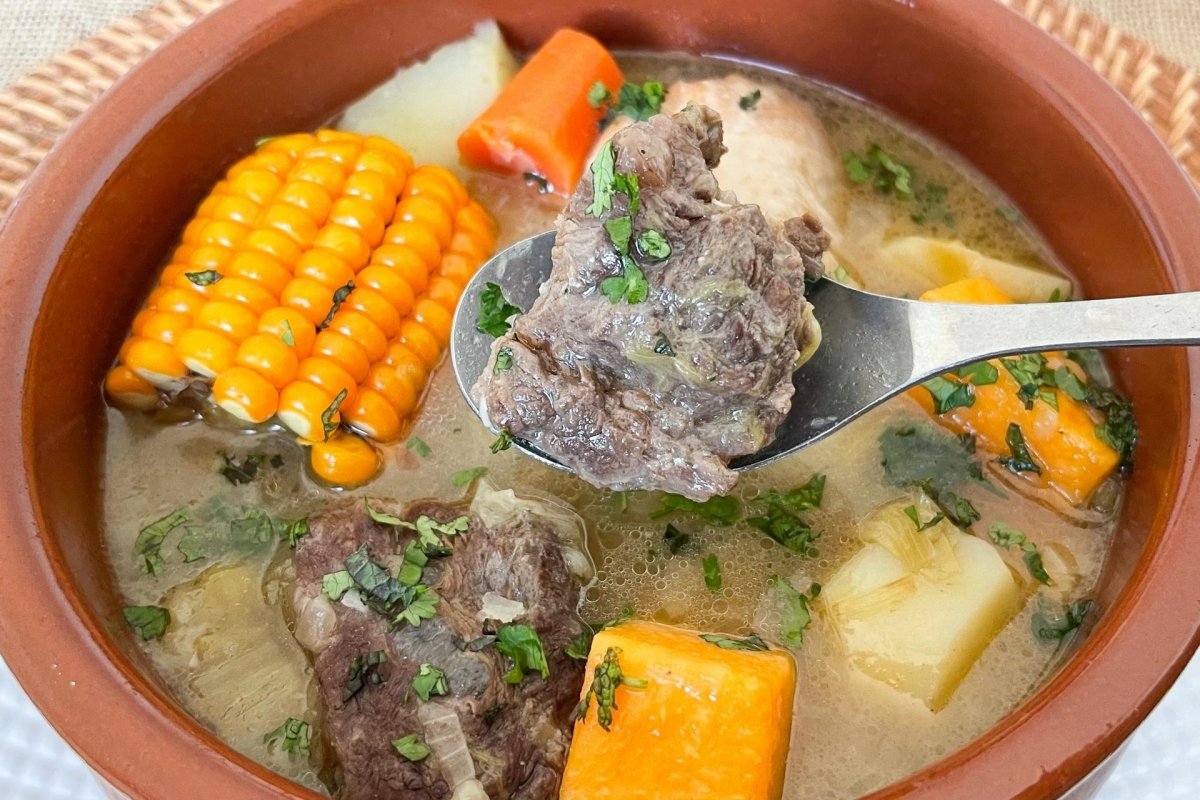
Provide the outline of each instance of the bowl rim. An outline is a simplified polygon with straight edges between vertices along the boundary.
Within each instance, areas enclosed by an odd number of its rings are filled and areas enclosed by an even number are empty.
[[[0,615],[0,649],[18,681],[53,726],[106,782],[131,797],[154,797],[166,787],[204,787],[208,796],[319,798],[223,744],[137,671],[75,591],[58,589],[68,571],[56,544],[42,536],[46,520],[31,489],[35,443],[28,434],[25,371],[45,289],[59,257],[95,192],[169,110],[203,85],[219,63],[227,70],[269,39],[310,23],[353,0],[233,0],[164,44],[103,95],[52,148],[0,224],[0,244],[12,260],[0,269],[9,301],[0,305],[0,371],[0,402],[23,413],[0,416],[0,447],[12,454],[11,479],[0,487],[0,608],[20,611]],[[1200,642],[1200,614],[1184,612],[1200,606],[1200,536],[1194,536],[1200,516],[1200,437],[1190,436],[1178,445],[1169,488],[1177,504],[1162,510],[1129,582],[1077,654],[1028,700],[973,742],[908,778],[872,794],[869,798],[977,796],[984,786],[997,797],[1049,796],[1082,780],[1112,754],[1165,693]],[[1200,265],[1200,234],[1192,223],[1200,207],[1195,188],[1162,142],[1117,91],[1072,52],[1015,11],[991,0],[925,0],[902,3],[966,42],[1005,56],[1014,80],[1054,88],[1073,124],[1126,186],[1157,246],[1175,289],[1200,289],[1200,271],[1188,276],[1174,265]],[[1179,400],[1189,432],[1200,431],[1200,408],[1189,399],[1200,396],[1200,355],[1191,352]]]

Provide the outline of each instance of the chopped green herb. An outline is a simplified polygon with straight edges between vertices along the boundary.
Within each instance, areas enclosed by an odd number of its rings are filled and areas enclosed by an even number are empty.
[[[202,560],[207,557],[204,546],[204,538],[196,529],[188,527],[176,546],[178,551],[182,556],[185,564]]]
[[[946,519],[944,513],[937,513],[929,520],[925,522],[921,522],[919,512],[915,505],[909,505],[902,510],[909,518],[920,533],[929,529]]]
[[[1031,620],[1032,629],[1036,638],[1042,641],[1057,641],[1064,645],[1071,640],[1093,605],[1093,601],[1089,599],[1080,599],[1069,604],[1059,612],[1048,612],[1043,605],[1034,614]]]
[[[123,611],[123,615],[128,625],[137,631],[143,641],[155,640],[162,636],[170,622],[170,612],[165,608],[152,605],[125,607]]]
[[[395,527],[400,526],[414,528],[412,524],[392,514],[378,510],[372,507],[369,500],[364,497],[364,507],[370,519],[376,523]]]
[[[663,540],[669,552],[673,555],[678,554],[691,540],[691,535],[681,531],[672,524],[668,523],[664,531]]]
[[[396,575],[398,581],[407,586],[415,586],[419,584],[423,576],[423,571],[428,562],[429,558],[419,541],[411,541],[405,548],[403,561]]]
[[[499,652],[513,661],[512,667],[504,677],[505,683],[518,684],[524,679],[526,672],[538,672],[544,681],[549,678],[549,668],[540,638],[536,630],[526,624],[505,624],[496,631],[496,647]]]
[[[1054,385],[1074,400],[1082,402],[1086,400],[1088,394],[1087,387],[1069,367],[1064,365],[1054,369]]]
[[[840,283],[846,283],[850,276],[849,271],[844,266],[839,264],[835,269],[832,275],[833,280]]]
[[[647,81],[643,83],[625,82],[615,97],[599,80],[589,91],[587,99],[591,107],[599,109],[609,106],[605,121],[621,115],[627,116],[636,121],[643,121],[660,112],[666,93],[663,83],[656,81]]]
[[[1051,578],[1044,568],[1043,560],[1037,545],[1029,541],[1024,533],[1001,523],[994,523],[989,530],[989,538],[998,546],[1006,550],[1016,546],[1022,551],[1024,560],[1031,577],[1044,584],[1052,584]]]
[[[288,754],[290,760],[299,757],[307,759],[310,754],[310,741],[311,733],[309,723],[289,717],[280,727],[264,736],[263,743],[267,745],[270,752],[270,745],[278,743],[282,751]]]
[[[761,531],[792,552],[808,557],[814,557],[818,554],[814,544],[817,537],[811,527],[797,515],[801,512],[819,507],[823,497],[825,476],[817,473],[805,485],[786,492],[771,490],[763,493],[756,502],[766,502],[765,514],[749,517],[745,522]]]
[[[134,554],[142,559],[141,572],[154,576],[159,575],[165,566],[161,553],[161,547],[166,537],[171,531],[190,520],[190,515],[186,509],[178,509],[141,529],[134,543]]]
[[[332,297],[332,304],[326,316],[317,328],[320,330],[324,330],[332,323],[333,319],[345,301],[356,288],[354,282],[351,280],[336,290]]]
[[[1002,205],[995,207],[995,213],[1003,219],[1011,224],[1019,224],[1022,218],[1020,212],[1014,207],[1010,205]]]
[[[414,452],[422,458],[427,458],[433,453],[428,444],[416,436],[411,436],[406,444],[406,448]]]
[[[481,293],[480,298],[480,307],[477,325],[478,330],[494,337],[500,337],[508,331],[511,326],[508,320],[515,315],[522,314],[522,309],[508,302],[504,296],[501,287],[493,282],[488,282]]]
[[[489,448],[492,454],[497,454],[510,448],[513,442],[513,438],[510,432],[506,429],[502,429]]]
[[[977,386],[990,385],[996,383],[998,379],[998,372],[995,366],[987,361],[981,361],[959,368],[956,373],[960,378],[969,379],[972,385]]]
[[[348,390],[343,387],[338,393],[330,404],[321,414],[321,419],[323,430],[324,440],[328,441],[329,437],[336,431],[340,423],[340,416],[336,422],[334,417],[337,416],[341,405],[347,397]]]
[[[247,510],[244,517],[234,519],[230,521],[230,540],[234,547],[243,552],[253,552],[259,550],[262,546],[272,542],[275,536],[275,521],[270,515],[260,509],[253,508]]]
[[[215,270],[209,268],[209,270],[190,272],[185,273],[185,277],[193,284],[201,287],[210,285],[219,282],[223,276]]]
[[[345,567],[368,608],[390,620],[394,626],[404,621],[415,627],[420,625],[421,621],[435,616],[438,596],[423,585],[410,586],[403,584],[380,564],[371,559],[365,545],[345,559]]]
[[[1056,287],[1051,293],[1046,301],[1050,303],[1055,303],[1063,301],[1062,293],[1060,288]]]
[[[290,547],[295,548],[299,540],[307,536],[310,530],[308,520],[304,518],[290,521],[279,520],[277,523],[281,538],[289,543]]]
[[[707,642],[723,649],[757,652],[769,651],[769,647],[756,633],[744,638],[739,638],[721,634],[701,634],[700,638]]]
[[[452,485],[457,488],[461,488],[472,483],[477,479],[487,474],[488,468],[480,466],[459,471],[453,474],[451,478]]]
[[[550,190],[550,186],[548,181],[545,177],[533,172],[524,172],[523,177],[527,183],[531,183],[537,186],[538,194],[547,194]]]
[[[787,580],[778,575],[773,575],[767,583],[776,590],[782,603],[781,636],[784,643],[794,647],[802,644],[804,632],[812,621],[811,604],[821,593],[821,585],[815,582],[811,583],[807,594],[799,591]]]
[[[647,299],[649,287],[644,274],[638,266],[630,258],[624,258],[623,275],[606,277],[600,284],[600,292],[614,304],[618,303],[623,299],[630,304],[635,304],[643,302]]]
[[[873,180],[874,174],[874,170],[869,167],[867,163],[855,153],[851,151],[848,151],[843,154],[843,160],[844,168],[848,178],[854,183],[865,183]]]
[[[739,98],[738,105],[743,110],[752,110],[756,107],[762,96],[761,89],[755,89],[754,91]]]
[[[282,322],[282,331],[280,335],[284,344],[290,347],[294,347],[296,343],[293,330],[289,321],[285,319]]]
[[[1046,377],[1054,374],[1046,369],[1046,358],[1039,353],[1021,355],[1015,359],[1009,358],[1000,359],[1001,363],[1019,385],[1018,396],[1023,402],[1026,409],[1032,409],[1034,400],[1039,397],[1046,398],[1042,390],[1049,385]]]
[[[598,109],[602,108],[612,100],[613,96],[611,92],[605,84],[599,80],[590,88],[587,97],[587,102],[593,108]]]
[[[421,739],[415,734],[409,734],[392,741],[392,745],[399,755],[411,762],[421,762],[429,756],[431,751]]]
[[[814,474],[804,485],[786,492],[781,492],[777,490],[767,490],[756,500],[765,502],[781,504],[787,512],[798,513],[808,510],[819,508],[822,502],[826,479],[825,474]]]
[[[590,627],[585,625],[584,630],[570,640],[564,649],[564,653],[569,657],[575,660],[582,661],[586,661],[590,653],[591,645],[594,635]]]
[[[412,680],[412,689],[422,701],[428,702],[431,696],[443,696],[449,693],[448,683],[444,671],[433,665],[425,663],[420,665],[419,670]]]
[[[497,375],[510,369],[513,364],[512,347],[505,346],[498,350],[493,369],[493,375]]]
[[[630,172],[623,172],[614,174],[613,185],[614,193],[624,194],[627,199],[628,215],[631,219],[636,217],[640,204],[640,189],[639,180],[636,173]]]
[[[386,653],[382,650],[376,650],[366,654],[358,654],[352,661],[348,670],[347,680],[343,687],[343,703],[347,702],[354,697],[366,687],[368,683],[377,685],[383,683],[385,679],[379,670],[379,666],[388,661]]]
[[[630,240],[632,235],[632,220],[629,215],[612,217],[605,221],[603,225],[613,244],[621,253],[628,253]]]
[[[437,606],[440,601],[440,597],[425,585],[407,587],[413,589],[413,598],[399,614],[395,621],[395,625],[402,621],[413,627],[419,627],[423,620],[435,618]]]
[[[1115,450],[1121,457],[1121,468],[1127,472],[1132,466],[1134,453],[1139,437],[1139,429],[1133,414],[1133,405],[1110,389],[1097,388],[1093,386],[1089,388],[1086,402],[1093,407],[1105,414],[1105,421],[1097,426],[1095,430],[1097,437]]]
[[[646,688],[648,681],[626,677],[619,663],[620,648],[610,646],[601,662],[594,667],[592,685],[577,707],[575,716],[581,721],[585,721],[592,700],[596,700],[597,710],[597,720],[602,728],[606,731],[610,730],[612,722],[612,712],[617,709],[615,694],[617,687],[623,685],[633,688]]]
[[[614,191],[614,181],[615,159],[611,139],[604,144],[589,168],[593,184],[593,200],[586,210],[586,213],[599,218],[612,207],[612,198]]]
[[[703,502],[695,501],[681,495],[668,493],[663,496],[661,507],[650,515],[651,520],[677,513],[692,513],[710,522],[721,525],[728,525],[737,521],[741,514],[741,504],[738,498],[730,496],[714,496]]]
[[[852,182],[859,183],[871,182],[882,195],[894,193],[903,200],[910,199],[913,193],[913,174],[911,168],[897,161],[879,145],[872,145],[865,156],[861,156],[849,150],[843,154],[843,160],[847,175]]]
[[[1010,423],[1007,429],[1005,440],[1010,452],[1010,456],[997,459],[997,462],[1015,474],[1026,472],[1031,472],[1035,474],[1041,474],[1041,468],[1033,459],[1029,451],[1019,425],[1015,423]]]
[[[939,376],[927,381],[921,385],[930,393],[934,402],[934,409],[937,414],[944,414],[956,408],[964,408],[974,406],[975,398],[971,383],[961,383],[950,381],[943,377]]]
[[[668,338],[664,334],[660,334],[655,344],[654,351],[656,354],[674,357],[675,353]]]
[[[935,502],[946,518],[959,528],[966,529],[981,518],[980,514],[971,501],[958,495],[952,491],[934,492],[931,487],[923,487],[927,496]]]
[[[718,559],[715,554],[710,553],[703,559],[702,564],[705,584],[710,591],[715,592],[721,591],[722,583],[722,575]]]
[[[638,253],[648,260],[659,261],[666,259],[671,255],[672,249],[670,244],[663,234],[656,230],[649,229],[644,231],[638,236],[636,244]]]
[[[885,474],[890,482],[901,488],[922,487],[935,500],[964,483],[980,484],[999,495],[1004,495],[984,479],[981,466],[970,456],[974,451],[974,440],[969,437],[962,439],[946,434],[930,424],[890,427],[878,438]]]
[[[349,589],[354,588],[354,582],[348,571],[344,570],[324,574],[322,580],[322,592],[333,601],[339,601]]]

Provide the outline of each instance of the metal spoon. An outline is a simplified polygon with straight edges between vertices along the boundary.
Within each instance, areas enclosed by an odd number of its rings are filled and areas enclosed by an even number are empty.
[[[815,443],[890,398],[933,377],[971,363],[1004,355],[1066,349],[1200,344],[1200,292],[1114,299],[1041,304],[981,305],[927,303],[872,294],[825,279],[810,287],[808,293],[822,327],[822,343],[814,356],[793,374],[795,393],[790,412],[770,444],[758,452],[734,459],[729,466],[740,471],[764,465]],[[454,321],[451,350],[457,380],[473,410],[479,413],[469,391],[487,364],[492,338],[476,329],[480,293],[489,281],[499,284],[510,301],[527,310],[537,298],[540,285],[550,276],[553,230],[516,243],[485,264],[467,286]],[[563,465],[517,439],[514,443],[538,460],[566,470]]]

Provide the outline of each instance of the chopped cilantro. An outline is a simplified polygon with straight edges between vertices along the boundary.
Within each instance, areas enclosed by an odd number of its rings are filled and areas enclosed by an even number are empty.
[[[344,570],[334,572],[325,574],[322,579],[322,592],[333,601],[339,601],[349,589],[354,588],[354,582],[348,571]]]
[[[326,316],[317,328],[324,331],[331,323],[345,301],[356,288],[353,279],[339,288],[333,293],[331,306]]]
[[[628,215],[631,219],[636,217],[640,204],[640,189],[639,180],[635,172],[623,172],[614,174],[613,189],[615,193],[623,194],[627,197]]]
[[[215,270],[209,268],[209,270],[190,272],[185,273],[185,277],[193,284],[201,287],[210,285],[219,282],[223,276]]]
[[[406,448],[414,452],[419,456],[423,458],[428,458],[432,453],[430,446],[417,436],[411,436],[406,444]]]
[[[964,483],[972,482],[983,485],[998,493],[983,477],[981,466],[970,456],[974,451],[974,440],[969,437],[964,439],[948,435],[930,424],[890,427],[878,438],[885,474],[890,482],[901,488],[925,487],[934,500]]]
[[[308,723],[294,718],[289,717],[281,726],[263,737],[263,743],[267,745],[269,752],[272,745],[278,743],[282,751],[288,754],[290,760],[299,757],[307,759],[310,754],[310,745],[311,731]]]
[[[570,640],[564,649],[564,653],[570,658],[580,661],[586,661],[590,653],[591,645],[594,635],[591,629],[585,625],[584,630]]]
[[[637,121],[643,121],[660,112],[666,93],[663,83],[656,81],[647,81],[643,83],[625,82],[615,97],[601,82],[597,81],[588,92],[587,101],[592,108],[601,109],[608,106],[606,121],[621,115],[627,116]]]
[[[943,377],[939,376],[931,379],[921,385],[929,392],[934,402],[934,412],[940,415],[944,414],[956,408],[964,408],[973,406],[975,402],[975,396],[971,384],[950,381]]]
[[[1073,399],[1081,402],[1086,401],[1088,393],[1086,385],[1069,367],[1063,365],[1055,369],[1053,373],[1055,386]]]
[[[1015,474],[1026,472],[1031,472],[1035,474],[1041,474],[1041,468],[1034,460],[1029,451],[1019,425],[1015,423],[1010,423],[1007,429],[1005,440],[1010,452],[1010,456],[997,459],[997,462]]]
[[[289,543],[290,547],[295,548],[299,540],[307,536],[310,530],[308,520],[304,518],[290,521],[278,520],[277,525],[281,539],[285,540]]]
[[[946,518],[943,513],[936,513],[929,521],[921,522],[919,512],[915,504],[904,507],[903,512],[912,521],[918,532],[922,532],[935,526]]]
[[[171,620],[170,612],[165,608],[152,605],[127,607],[123,608],[123,615],[128,625],[137,631],[143,641],[148,641],[160,638],[164,633]]]
[[[786,579],[778,575],[773,575],[768,582],[777,592],[782,604],[781,636],[785,644],[796,646],[803,644],[803,634],[812,621],[811,604],[821,593],[821,585],[815,582],[811,583],[807,594],[799,591]]]
[[[370,519],[379,524],[391,526],[399,526],[412,527],[411,524],[392,514],[378,510],[372,507],[369,500],[364,498],[364,507]]]
[[[1054,612],[1047,611],[1044,605],[1040,605],[1038,611],[1032,616],[1031,625],[1035,637],[1042,641],[1057,641],[1065,645],[1074,635],[1093,605],[1093,601],[1089,599],[1081,599],[1071,602],[1060,611]]]
[[[502,429],[499,433],[497,437],[492,443],[489,448],[492,454],[497,454],[510,448],[513,442],[513,438],[510,432],[506,429]]]
[[[601,662],[597,664],[593,671],[593,680],[591,686],[576,708],[576,716],[580,722],[585,721],[592,700],[596,700],[597,712],[597,720],[604,731],[610,731],[613,717],[612,712],[617,709],[615,694],[617,687],[623,685],[633,688],[645,688],[648,681],[626,677],[619,663],[620,648],[610,646]]]
[[[642,232],[638,237],[636,243],[638,253],[647,259],[654,261],[660,261],[670,257],[672,250],[671,245],[662,233],[653,229],[649,229]]]
[[[691,542],[691,535],[681,531],[672,524],[668,523],[664,531],[663,540],[669,552],[673,555],[677,554],[686,546]]]
[[[763,93],[759,88],[739,98],[738,105],[743,110],[753,110],[761,99]]]
[[[592,108],[599,109],[603,107],[609,103],[613,96],[611,92],[605,84],[600,81],[596,81],[590,89],[587,95],[587,102]]]
[[[649,292],[649,286],[644,274],[638,266],[630,258],[625,258],[623,275],[606,277],[600,284],[600,291],[612,303],[618,303],[623,299],[630,304],[635,304],[643,302],[647,299]]]
[[[919,224],[924,224],[931,219],[953,226],[954,218],[944,207],[949,193],[947,187],[939,184],[919,181],[914,168],[901,162],[877,144],[872,144],[864,155],[849,151],[843,153],[843,164],[847,176],[854,184],[871,184],[878,193],[896,196],[901,202],[911,202],[915,204],[911,219]]]
[[[412,689],[422,701],[428,702],[431,696],[443,696],[449,693],[448,683],[444,671],[433,665],[425,663],[420,665],[419,670],[412,680]]]
[[[990,539],[998,546],[1006,550],[1017,546],[1023,553],[1024,561],[1031,577],[1044,584],[1052,584],[1051,579],[1044,567],[1043,560],[1037,545],[1029,541],[1024,533],[1001,523],[994,523],[989,530],[988,534]]]
[[[505,683],[518,684],[523,680],[527,671],[539,673],[544,681],[549,678],[549,668],[540,638],[536,630],[526,624],[505,624],[496,631],[496,647],[499,652],[513,661],[512,667],[504,677]]]
[[[705,584],[710,591],[715,592],[721,591],[722,583],[722,575],[720,565],[717,556],[711,552],[703,559],[702,564]]]
[[[1095,432],[1098,438],[1114,449],[1121,456],[1121,468],[1127,472],[1132,466],[1133,456],[1139,437],[1139,429],[1133,414],[1132,404],[1110,389],[1097,388],[1093,386],[1089,388],[1086,403],[1105,414],[1105,421],[1096,426]]]
[[[161,553],[161,547],[166,537],[171,531],[190,520],[190,515],[186,509],[178,509],[141,529],[134,542],[134,554],[142,559],[141,572],[154,576],[159,575],[165,566]]]
[[[615,159],[611,139],[604,144],[589,168],[593,184],[593,201],[586,209],[586,213],[599,218],[612,207],[612,198],[614,191],[614,181]]]
[[[500,337],[508,331],[511,326],[508,320],[515,315],[522,314],[522,309],[508,302],[504,296],[501,287],[493,282],[488,282],[481,293],[480,298],[480,307],[477,325],[478,330],[494,337]]]
[[[825,476],[817,473],[805,485],[786,492],[771,490],[764,493],[756,500],[767,503],[764,514],[747,518],[746,522],[761,531],[792,552],[809,557],[818,555],[814,543],[816,535],[810,526],[797,515],[801,512],[819,507],[823,497]]]
[[[734,637],[722,634],[701,634],[700,638],[707,642],[723,649],[757,652],[769,651],[769,647],[756,633],[744,638]]]
[[[977,386],[990,385],[996,383],[998,379],[998,371],[992,363],[987,361],[981,361],[959,368],[956,373],[960,378],[969,379],[972,385]]]
[[[611,217],[605,221],[603,225],[613,244],[621,253],[625,254],[629,253],[629,246],[632,234],[632,220],[629,215]]]
[[[660,333],[654,347],[654,352],[657,354],[672,357],[676,355],[674,350],[669,340],[665,335]]]
[[[429,756],[431,751],[421,739],[415,734],[409,734],[392,741],[392,746],[400,756],[411,762],[421,762]]]
[[[480,466],[459,471],[455,473],[451,476],[452,485],[457,488],[461,488],[472,483],[477,479],[487,474],[488,468]]]
[[[282,322],[282,330],[280,336],[283,343],[290,347],[294,347],[296,343],[293,329],[289,321],[285,319]]]
[[[512,347],[505,346],[498,350],[493,369],[493,375],[497,375],[510,369],[513,364]]]
[[[321,421],[323,429],[324,440],[328,441],[329,437],[336,431],[340,422],[340,416],[336,422],[334,417],[337,416],[341,405],[347,397],[348,390],[343,387],[338,393],[330,404],[321,414]]]
[[[663,496],[661,507],[650,515],[651,520],[677,513],[692,513],[710,522],[721,525],[728,525],[737,521],[741,514],[741,504],[738,498],[730,496],[714,496],[703,502],[695,501],[681,495],[668,493]]]
[[[265,457],[261,454],[248,454],[239,462],[236,458],[224,453],[220,453],[217,471],[235,486],[251,483],[255,478],[259,468]]]
[[[383,650],[376,650],[366,654],[359,654],[352,660],[348,670],[347,680],[343,687],[343,703],[347,702],[358,694],[369,684],[377,685],[383,683],[385,679],[378,667],[389,659]]]
[[[380,564],[370,558],[365,544],[345,559],[345,567],[368,608],[390,620],[394,626],[403,621],[415,627],[420,625],[422,620],[435,616],[438,596],[423,585],[407,586],[394,577]]]

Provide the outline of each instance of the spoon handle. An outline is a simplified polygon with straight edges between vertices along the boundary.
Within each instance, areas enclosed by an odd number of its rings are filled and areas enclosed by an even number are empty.
[[[1125,298],[1051,303],[992,306],[977,305],[913,303],[908,308],[914,360],[914,374],[934,374],[950,367],[1007,354],[1066,349],[1200,344],[1200,292],[1194,292]]]

